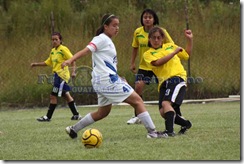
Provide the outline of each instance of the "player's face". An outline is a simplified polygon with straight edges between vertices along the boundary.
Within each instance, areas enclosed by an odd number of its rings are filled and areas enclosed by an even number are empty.
[[[154,49],[161,47],[162,45],[163,38],[157,30],[156,32],[152,34],[152,35],[149,39],[150,42],[153,48],[156,48]]]
[[[58,35],[53,35],[52,38],[52,43],[53,47],[57,47],[61,44],[61,40],[60,40]]]
[[[119,20],[116,18],[112,20],[109,25],[106,25],[104,26],[105,30],[104,31],[106,34],[107,35],[111,38],[112,37],[117,35],[119,31]]]
[[[148,13],[144,13],[143,16],[143,22],[144,26],[151,27],[149,26],[153,26],[154,20],[154,18],[152,14]]]

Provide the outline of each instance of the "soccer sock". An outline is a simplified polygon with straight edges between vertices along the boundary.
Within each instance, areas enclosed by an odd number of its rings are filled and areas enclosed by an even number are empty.
[[[187,120],[186,120],[182,117],[177,114],[176,115],[175,120],[175,124],[182,126],[186,126],[187,124]]]
[[[70,109],[73,114],[74,115],[78,115],[79,113],[78,112],[74,101],[72,101],[68,103],[68,105]]]
[[[177,115],[178,114],[180,116],[182,116],[180,109],[180,106],[176,104],[173,104],[172,106],[174,109]]]
[[[155,126],[152,120],[150,115],[149,114],[147,110],[146,112],[144,112],[137,115],[139,116],[137,116],[141,121],[147,130],[148,132],[155,131]]]
[[[47,115],[46,116],[50,119],[51,119],[54,111],[57,105],[58,104],[51,104],[50,102],[49,108],[47,112]]]
[[[168,111],[170,112],[165,113],[165,124],[166,130],[170,133],[172,133],[174,130],[174,112],[172,111]]]
[[[78,122],[74,125],[73,124],[73,128],[76,133],[80,130],[86,127],[87,126],[88,126],[94,123],[95,122],[92,117],[90,113],[89,113],[85,116]]]

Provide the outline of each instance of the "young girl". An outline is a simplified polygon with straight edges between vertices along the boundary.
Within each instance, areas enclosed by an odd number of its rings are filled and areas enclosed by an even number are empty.
[[[155,80],[156,78],[150,67],[149,68],[143,58],[143,53],[149,49],[148,44],[148,34],[150,29],[159,24],[159,20],[158,17],[155,12],[151,9],[146,9],[142,12],[141,17],[141,24],[142,26],[137,28],[134,32],[132,44],[133,51],[132,49],[131,64],[130,69],[136,76],[135,86],[135,90],[142,98],[143,89],[145,85],[149,85],[154,75]],[[136,124],[140,123],[140,118],[139,120],[137,116],[135,112],[133,117],[127,121],[127,124]],[[162,28],[165,34],[165,38],[164,42],[167,43],[174,43],[170,36],[166,30]],[[135,64],[136,58],[139,54],[140,63],[139,61],[139,67],[136,75],[136,68]],[[157,82],[157,80],[154,81]]]
[[[111,39],[118,34],[119,28],[119,18],[112,14],[107,14],[103,16],[101,25],[99,29],[97,30],[96,35],[92,40],[85,48],[78,52],[70,59],[62,63],[62,67],[65,67],[75,61],[79,58],[84,56],[92,52],[92,62],[93,66],[92,77],[92,83],[93,87],[97,94],[99,107],[97,111],[89,113],[78,122],[75,125],[66,127],[66,131],[71,138],[76,138],[78,131],[106,117],[111,112],[112,104],[116,104],[121,102],[125,102],[131,105],[135,110],[138,116],[141,120],[145,127],[147,131],[147,138],[155,138],[168,137],[164,134],[161,134],[155,130],[155,126],[148,112],[145,107],[143,102],[141,98],[133,89],[129,84],[118,75],[117,70],[117,53],[114,44]]]
[[[187,75],[185,69],[181,63],[180,59],[187,60],[192,51],[193,43],[193,35],[191,30],[185,30],[185,35],[187,39],[187,44],[185,49],[182,48],[172,43],[167,43],[162,45],[165,35],[161,28],[157,27],[153,27],[149,33],[149,44],[150,49],[144,53],[143,57],[157,77],[159,81],[158,89],[159,91],[159,108],[161,116],[165,119],[165,124],[166,128],[165,132],[170,136],[174,136],[174,123],[181,125],[181,129],[178,134],[184,134],[187,129],[191,128],[192,124],[189,120],[185,120],[180,114],[180,106],[182,103],[186,90],[186,85]]]
[[[50,66],[52,67],[52,71],[54,74],[54,82],[52,91],[50,97],[50,103],[49,108],[46,115],[36,119],[39,121],[44,122],[50,121],[52,117],[54,111],[57,105],[57,97],[61,97],[61,96],[65,98],[71,111],[73,115],[70,120],[77,120],[81,118],[77,110],[74,100],[71,96],[69,92],[70,88],[67,83],[68,83],[70,77],[70,73],[67,66],[63,70],[61,67],[62,62],[72,57],[73,56],[70,51],[66,46],[62,45],[62,37],[60,33],[56,32],[55,31],[52,35],[52,43],[53,47],[47,60],[43,62],[39,62],[31,63],[31,67],[42,66]],[[76,75],[75,74],[75,63],[73,63],[73,69],[72,76]]]

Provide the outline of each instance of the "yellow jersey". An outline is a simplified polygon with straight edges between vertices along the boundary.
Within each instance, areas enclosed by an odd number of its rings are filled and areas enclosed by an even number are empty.
[[[162,83],[166,80],[174,76],[176,76],[180,77],[186,81],[187,77],[187,73],[182,64],[181,63],[181,59],[184,60],[188,60],[189,58],[189,56],[187,52],[183,49],[183,50],[184,51],[180,52],[163,65],[158,66],[154,66],[150,63],[153,61],[155,61],[159,59],[168,55],[174,51],[178,46],[174,44],[170,43],[165,43],[167,44],[163,44],[162,48],[158,48],[158,49],[151,48],[147,51],[144,53],[143,57],[148,66],[152,68],[152,70],[157,77],[159,81],[158,90],[159,90]]]
[[[140,60],[139,65],[139,69],[147,70],[151,70],[150,66],[149,68],[148,66],[144,60],[143,57],[144,52],[145,52],[149,49],[148,44],[148,32],[144,31],[144,26],[137,28],[134,32],[132,44],[132,47],[140,49],[139,50],[139,54]],[[165,38],[164,43],[174,43],[172,39],[168,33],[163,27],[162,29],[165,35]]]
[[[70,78],[70,73],[67,65],[64,69],[61,68],[61,64],[66,60],[70,59],[73,56],[69,49],[65,46],[61,45],[57,48],[53,48],[50,53],[49,57],[45,62],[47,65],[52,67],[52,71],[53,73],[57,73],[59,77],[61,77],[67,84]]]

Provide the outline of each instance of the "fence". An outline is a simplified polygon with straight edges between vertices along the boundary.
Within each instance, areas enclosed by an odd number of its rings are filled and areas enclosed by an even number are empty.
[[[188,87],[186,99],[226,97],[229,95],[240,94],[240,39],[240,15],[223,15],[225,14],[215,10],[210,10],[210,6],[207,12],[198,14],[199,10],[191,10],[189,20],[190,27],[193,31],[194,37],[194,44],[193,53],[190,60],[190,68],[188,62],[182,62],[185,68],[191,74],[188,78]],[[16,27],[16,36],[3,35],[9,32],[7,28],[1,29],[0,50],[0,107],[22,107],[45,106],[49,103],[49,96],[52,86],[52,78],[50,68],[40,68],[30,69],[30,63],[34,61],[44,61],[47,57],[51,47],[47,43],[50,39],[50,27],[53,32],[54,21],[61,19],[59,16],[54,17],[52,12],[48,27],[37,34],[22,36]],[[129,11],[132,15],[121,14],[120,18],[121,22],[120,29],[120,33],[114,41],[118,54],[118,70],[120,75],[125,77],[130,85],[134,87],[135,75],[129,71],[130,57],[132,52],[131,43],[134,30],[139,26],[139,18],[140,12],[135,12]],[[90,81],[91,63],[91,56],[87,56],[77,62],[78,69],[76,78],[71,80],[69,84],[72,88],[72,93],[78,105],[85,104],[97,104],[96,95],[92,89]],[[185,39],[182,35],[182,30],[185,26],[184,8],[174,13],[174,16],[167,15],[162,20],[162,13],[159,12],[160,21],[164,23],[167,30],[175,42],[183,47],[185,44]],[[64,39],[64,44],[68,46],[73,53],[84,47],[88,44],[92,36],[86,36],[80,27],[77,28],[71,24],[70,28],[61,28]],[[145,86],[143,97],[145,101],[158,99],[157,84],[152,80],[150,85]],[[236,12],[240,14],[240,11],[233,10],[233,6],[229,4],[225,4],[224,9],[232,9],[232,13]],[[64,105],[66,101],[58,100]]]

